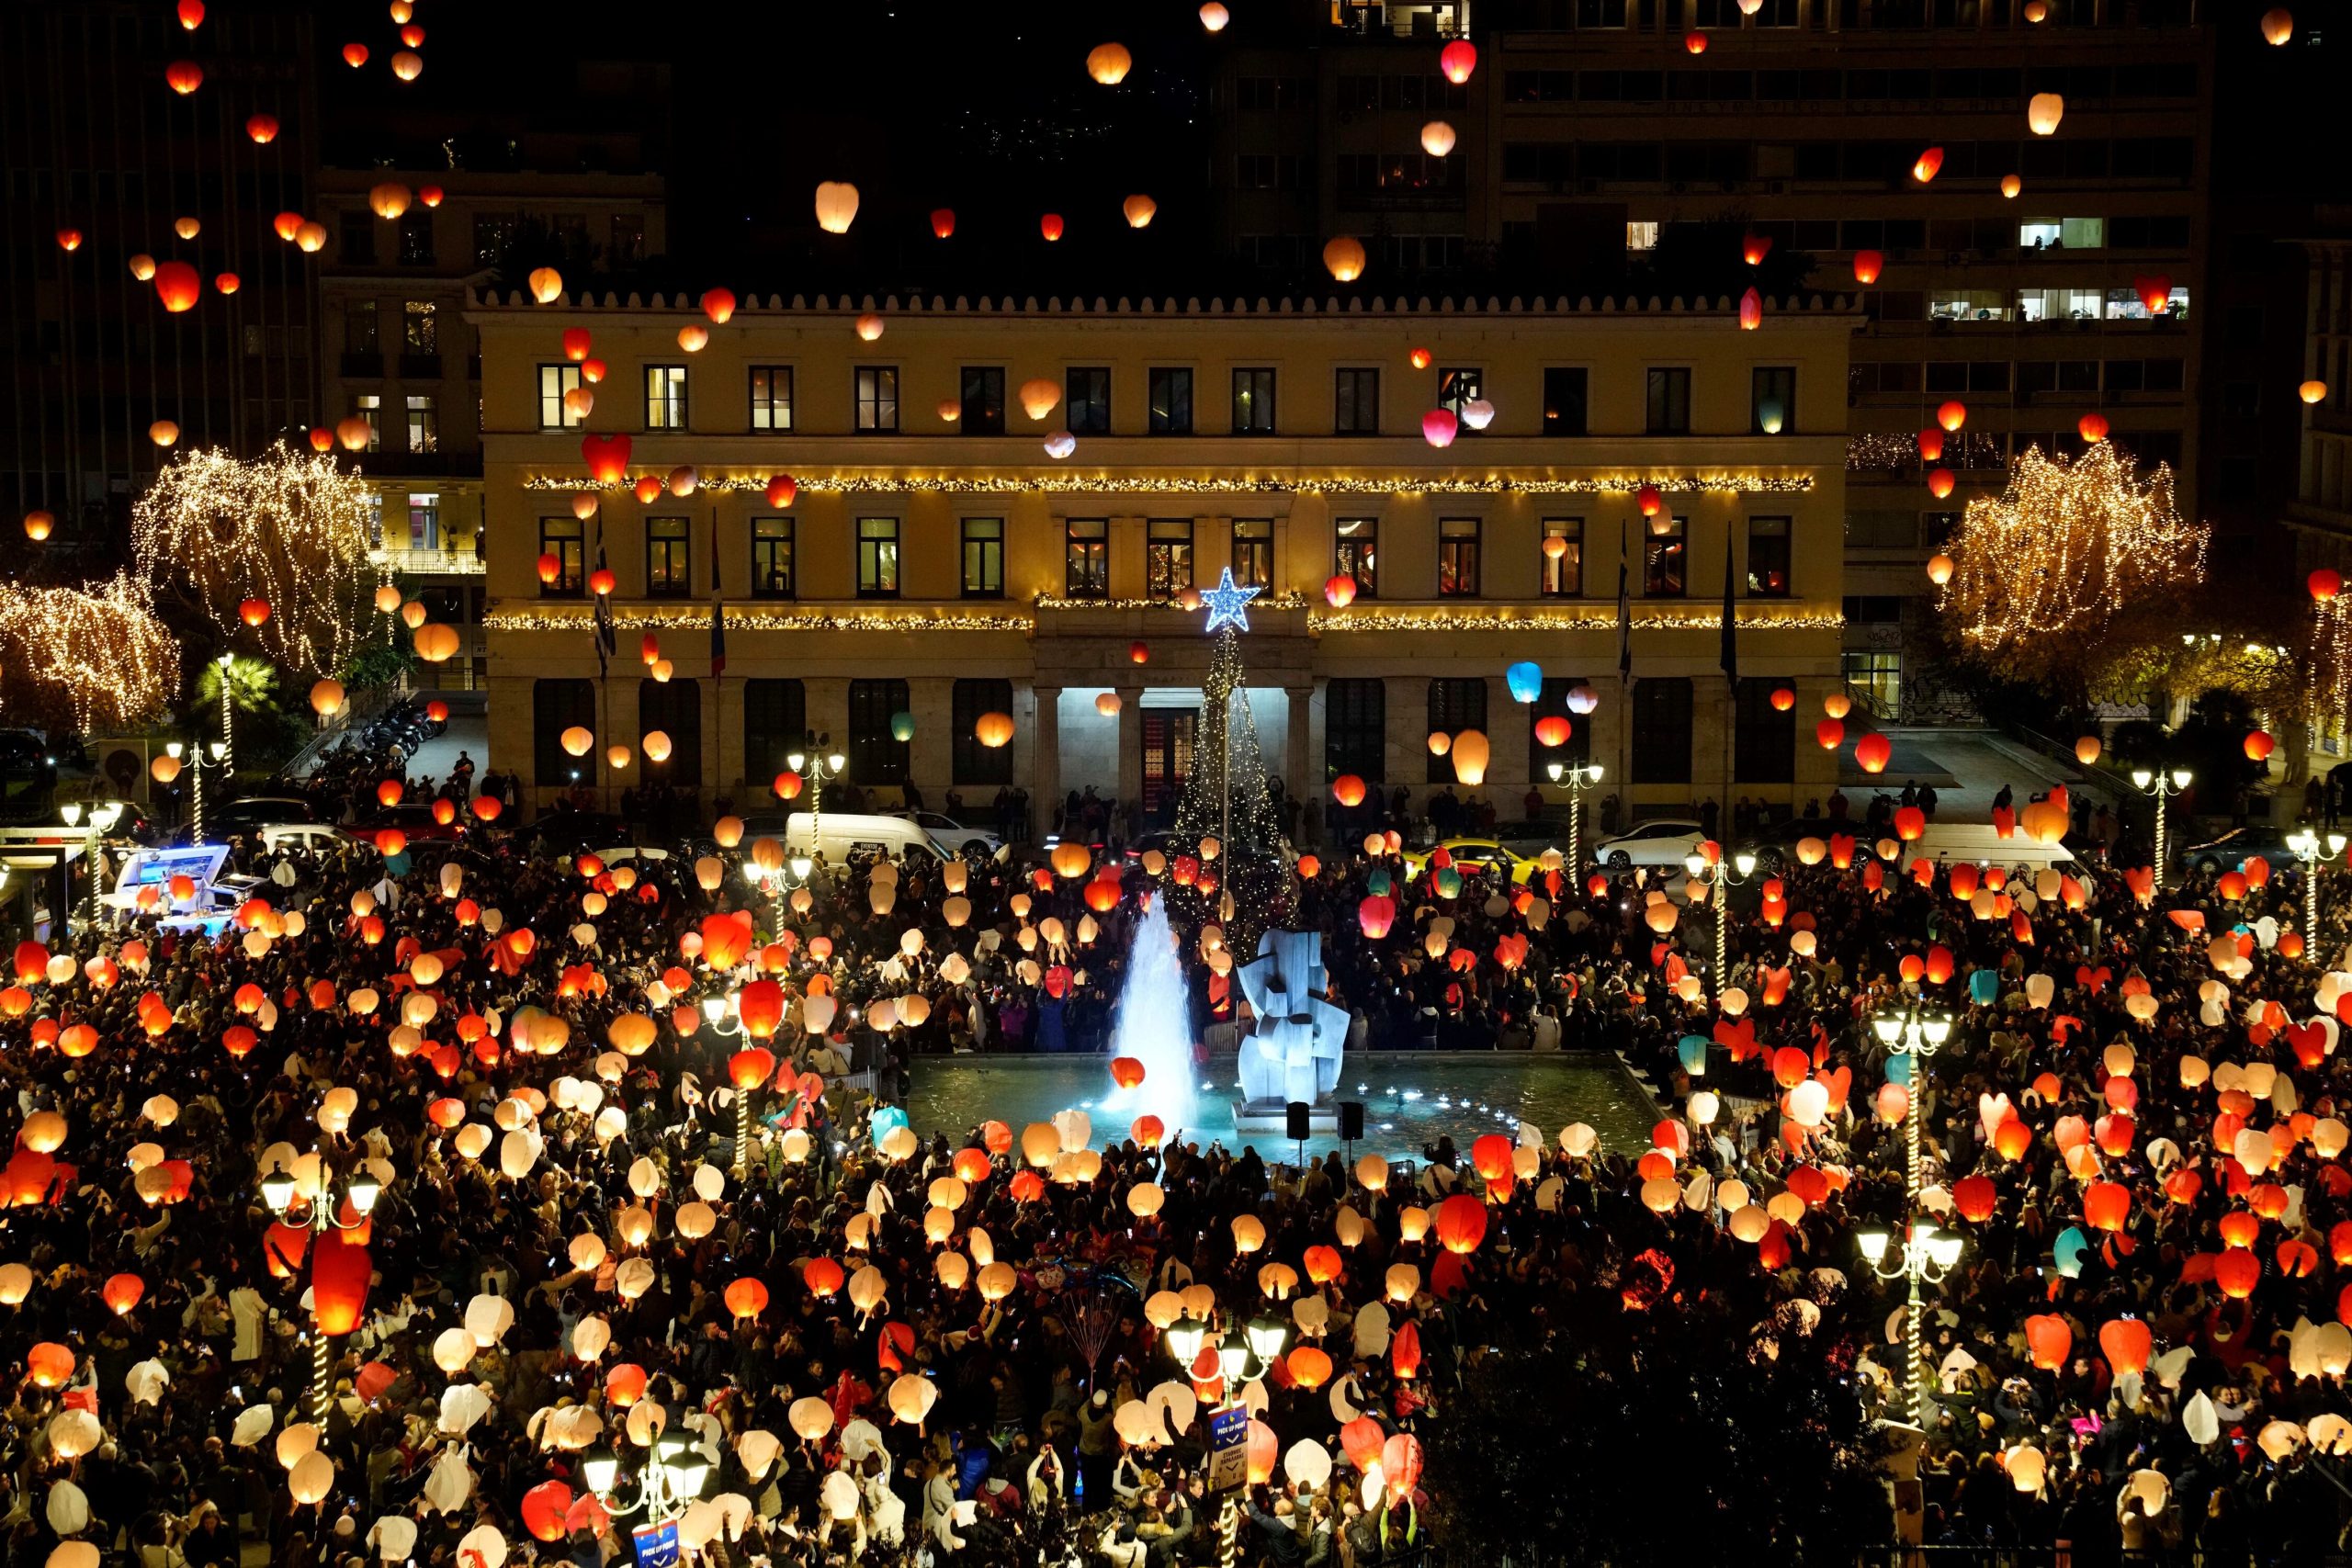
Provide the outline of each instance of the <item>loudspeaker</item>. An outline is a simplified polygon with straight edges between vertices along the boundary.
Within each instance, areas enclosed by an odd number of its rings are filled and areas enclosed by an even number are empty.
[[[1359,1141],[1364,1136],[1364,1105],[1361,1102],[1344,1101],[1338,1104],[1339,1135],[1343,1142]]]
[[[1293,1142],[1304,1141],[1310,1136],[1310,1106],[1307,1102],[1291,1101],[1286,1104],[1286,1136]]]

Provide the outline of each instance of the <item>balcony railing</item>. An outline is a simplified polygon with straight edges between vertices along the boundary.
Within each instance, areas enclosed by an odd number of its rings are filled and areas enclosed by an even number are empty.
[[[445,548],[403,547],[379,547],[370,551],[371,563],[414,576],[448,575],[481,576],[486,570],[483,558],[472,550],[459,551]]]

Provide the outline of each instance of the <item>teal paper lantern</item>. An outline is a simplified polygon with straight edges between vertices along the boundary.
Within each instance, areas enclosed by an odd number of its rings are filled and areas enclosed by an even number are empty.
[[[890,722],[890,732],[894,740],[903,743],[910,740],[915,733],[915,721],[911,712],[899,711],[892,715]]]
[[[898,1106],[884,1106],[876,1109],[872,1115],[869,1131],[873,1146],[878,1151],[891,1132],[897,1128],[910,1125],[908,1114],[904,1108]]]
[[[2053,1247],[2053,1259],[2061,1276],[2067,1279],[2080,1278],[2086,1257],[2093,1248],[2087,1235],[2078,1227],[2069,1225],[2057,1238]]]
[[[1459,897],[1463,884],[1460,872],[1452,866],[1437,870],[1433,879],[1433,886],[1439,897],[1450,899]]]
[[[1389,874],[1385,870],[1374,870],[1367,878],[1366,886],[1368,894],[1376,897],[1385,897],[1391,892],[1393,884]]]
[[[1709,1041],[1703,1036],[1690,1034],[1681,1037],[1678,1043],[1678,1055],[1685,1072],[1695,1077],[1703,1075],[1706,1068]]]
[[[1510,694],[1515,702],[1524,705],[1533,704],[1541,697],[1544,676],[1539,665],[1532,661],[1520,661],[1510,665],[1506,671],[1506,682]]]

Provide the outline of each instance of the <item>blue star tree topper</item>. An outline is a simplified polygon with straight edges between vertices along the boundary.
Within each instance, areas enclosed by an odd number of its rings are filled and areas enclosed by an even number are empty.
[[[1218,585],[1202,592],[1202,602],[1209,613],[1204,631],[1213,633],[1228,625],[1245,632],[1250,629],[1247,615],[1247,604],[1263,591],[1259,586],[1243,587],[1236,585],[1229,566],[1224,569]]]

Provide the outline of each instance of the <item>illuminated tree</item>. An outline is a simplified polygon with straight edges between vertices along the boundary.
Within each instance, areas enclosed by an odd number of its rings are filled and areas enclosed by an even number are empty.
[[[187,453],[164,469],[133,510],[132,553],[161,609],[209,621],[224,644],[261,655],[305,678],[334,674],[371,625],[368,491],[356,475],[340,470],[331,457],[295,452],[281,442],[260,459],[240,460],[216,449]],[[267,617],[256,627],[241,616],[241,605],[255,599],[267,604]]]
[[[10,723],[37,722],[54,732],[130,728],[160,714],[178,687],[180,670],[177,642],[150,607],[145,586],[124,575],[94,589],[63,587],[0,587],[0,710]]]
[[[2177,513],[2171,469],[2161,463],[2143,480],[2130,459],[2103,440],[2070,462],[2030,446],[2016,462],[2002,495],[1971,502],[1949,550],[1955,569],[1938,605],[1963,656],[1995,677],[2078,696],[2100,687],[2157,644],[2178,639],[2193,592],[2203,580],[2209,529]]]

